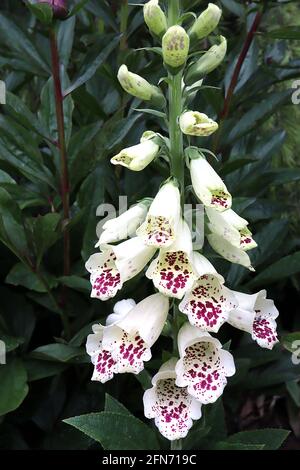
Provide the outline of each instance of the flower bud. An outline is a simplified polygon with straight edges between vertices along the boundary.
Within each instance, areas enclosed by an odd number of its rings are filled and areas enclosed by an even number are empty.
[[[218,124],[207,116],[206,114],[195,111],[187,111],[180,116],[179,122],[181,130],[184,134],[196,136],[208,136],[215,132],[218,128]]]
[[[151,0],[145,4],[143,8],[144,18],[145,22],[149,28],[150,32],[158,36],[162,36],[165,32],[167,28],[167,22],[166,17],[164,13],[160,7],[157,0]]]
[[[175,69],[184,65],[186,61],[188,55],[189,49],[189,37],[186,32],[181,26],[176,25],[169,28],[162,38],[162,49],[163,57],[165,64]]]
[[[211,72],[218,67],[223,60],[225,56],[227,48],[227,42],[225,37],[219,36],[221,41],[219,45],[215,45],[210,48],[201,58],[190,67],[187,73],[185,78],[185,82],[189,85],[200,79],[207,74]]]
[[[202,12],[202,13],[195,21],[192,27],[189,32],[191,39],[196,39],[200,40],[204,38],[210,34],[214,30],[218,24],[222,14],[222,10],[216,5],[210,2],[206,10]]]
[[[54,18],[60,19],[64,19],[68,15],[67,0],[37,0],[36,4],[37,3],[45,3],[51,6],[52,8]]]
[[[125,91],[130,94],[142,100],[148,101],[151,100],[156,104],[163,105],[165,100],[163,95],[160,89],[156,86],[152,85],[146,80],[142,77],[129,71],[126,65],[123,64],[119,69],[117,76],[120,84]]]

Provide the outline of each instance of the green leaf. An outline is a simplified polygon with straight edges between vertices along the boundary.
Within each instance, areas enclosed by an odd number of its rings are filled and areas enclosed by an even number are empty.
[[[235,443],[249,445],[263,445],[265,450],[274,450],[280,448],[283,443],[291,432],[283,429],[277,429],[267,428],[258,430],[240,432],[229,436],[226,442],[234,444]]]
[[[28,289],[33,291],[43,293],[48,291],[37,275],[33,272],[24,264],[21,262],[16,264],[15,264],[8,274],[5,280],[9,284],[16,286],[22,286]],[[55,278],[48,274],[43,273],[43,276],[47,282],[48,286],[51,288],[57,287],[57,281]]]
[[[105,412],[112,412],[119,413],[132,417],[133,415],[129,412],[125,406],[118,401],[118,400],[106,393],[105,396]]]
[[[267,268],[261,272],[252,280],[246,286],[251,288],[272,283],[286,278],[294,275],[300,272],[300,251],[295,253],[284,257]]]
[[[292,26],[288,26],[272,30],[265,33],[268,37],[275,39],[300,40],[300,33],[299,26],[294,26],[290,25]]]
[[[100,443],[105,450],[155,450],[159,448],[155,433],[151,428],[133,416],[121,413],[113,412],[102,412],[100,413],[94,413],[78,416],[64,420],[64,422],[78,429]]]
[[[22,344],[24,343],[24,339],[11,336],[5,334],[0,331],[0,340],[2,340],[5,344],[6,353],[7,353],[16,349]]]
[[[73,92],[76,89],[81,86],[93,77],[97,70],[106,60],[111,53],[119,43],[120,36],[119,35],[111,39],[103,50],[99,53],[99,48],[98,44],[88,52],[82,65],[77,75],[70,85],[66,88],[64,92],[64,96],[66,96]]]
[[[41,4],[26,2],[26,5],[30,10],[37,18],[40,21],[44,24],[48,25],[51,24],[53,17],[53,12],[52,8],[49,4],[45,3],[39,3]]]
[[[11,362],[0,366],[0,416],[1,416],[18,408],[25,398],[28,392],[27,378],[27,374],[23,364],[21,360],[16,359]]]
[[[36,254],[37,258],[36,262],[37,266],[39,266],[43,256],[48,249],[58,240],[61,234],[56,231],[59,222],[61,218],[60,214],[54,213],[50,213],[43,216],[39,216],[34,220],[33,225],[33,234]]]
[[[213,448],[215,450],[239,450],[243,451],[244,450],[249,451],[249,450],[253,451],[260,450],[264,450],[265,447],[264,444],[248,444],[237,442],[237,443],[225,441],[218,441]]]
[[[43,378],[55,376],[59,374],[65,370],[68,365],[64,363],[45,361],[46,360],[31,359],[27,359],[24,361],[24,365],[27,371],[28,377],[28,382],[39,380],[43,379]]]
[[[78,291],[80,292],[84,292],[85,293],[90,292],[91,288],[90,282],[88,280],[75,275],[70,275],[72,276],[63,276],[59,278],[58,279],[59,282],[68,287]]]
[[[72,50],[74,35],[75,26],[76,20],[75,16],[60,22],[57,34],[57,41],[59,53],[60,61],[64,65],[65,69],[67,69]]]
[[[23,223],[22,216],[21,212],[18,206],[9,194],[9,193],[2,188],[0,188],[0,238],[3,243],[14,252],[17,252],[21,257],[26,256],[28,250],[25,231]]]
[[[70,12],[68,16],[70,17],[77,14],[85,5],[90,0],[79,0],[74,6]]]
[[[160,111],[153,109],[147,109],[137,108],[133,108],[134,111],[139,112],[156,116],[161,118],[166,119],[166,114]]]
[[[299,409],[300,407],[300,387],[297,380],[294,380],[286,382],[286,387],[289,394],[293,400],[295,404]],[[299,336],[300,338],[300,333]]]
[[[257,160],[249,158],[240,158],[242,159],[237,159],[232,161],[226,162],[222,167],[220,171],[221,175],[225,176],[225,175],[229,174],[234,171],[240,168],[241,168],[249,163],[253,163],[253,162],[257,161]]]
[[[36,359],[47,361],[69,362],[69,361],[78,359],[80,357],[85,356],[85,351],[81,348],[70,346],[66,344],[58,343],[54,343],[43,346],[37,348],[30,353],[30,357]]]

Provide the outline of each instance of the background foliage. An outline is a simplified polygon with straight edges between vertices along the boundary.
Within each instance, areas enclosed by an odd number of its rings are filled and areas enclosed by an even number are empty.
[[[129,202],[155,194],[166,169],[155,163],[139,174],[117,169],[109,164],[109,158],[122,148],[136,143],[144,130],[158,128],[158,117],[134,111],[143,104],[124,95],[116,79],[116,71],[122,62],[155,84],[161,75],[160,61],[154,52],[134,49],[154,46],[143,23],[142,9],[123,0],[72,2],[78,6],[78,13],[59,24],[58,40],[65,94],[64,113],[71,192],[71,219],[63,221],[60,191],[60,168],[48,28],[19,0],[2,0],[0,15],[0,70],[7,87],[7,103],[0,108],[0,268],[1,276],[0,337],[8,347],[7,364],[0,366],[0,447],[7,449],[84,449],[101,445],[106,449],[167,448],[168,444],[143,418],[142,401],[143,389],[171,346],[169,338],[164,336],[155,346],[153,358],[147,365],[147,371],[138,376],[122,375],[105,385],[90,382],[91,368],[83,346],[92,323],[101,320],[110,312],[115,301],[102,303],[89,298],[90,285],[83,265],[96,243],[96,209],[103,201],[118,206],[118,196],[128,194]],[[279,447],[287,437],[284,448],[300,448],[300,366],[291,362],[289,332],[300,330],[299,293],[300,251],[299,220],[299,107],[291,102],[291,81],[300,78],[299,22],[300,9],[297,1],[265,1],[265,12],[242,67],[229,112],[218,135],[210,143],[220,157],[216,164],[233,196],[237,212],[249,220],[259,246],[251,257],[256,268],[254,275],[215,256],[213,262],[226,278],[229,287],[247,292],[266,287],[280,311],[281,344],[272,351],[261,350],[245,335],[228,326],[222,329],[222,343],[232,338],[231,348],[236,359],[237,373],[226,388],[223,401],[206,407],[204,418],[195,424],[184,444],[185,448],[269,449]],[[217,2],[224,9],[220,32],[228,38],[229,51],[223,67],[209,77],[216,89],[206,88],[197,94],[193,106],[215,119],[221,114],[233,70],[260,2],[221,0]],[[121,297],[133,297],[138,301],[152,292],[151,282],[139,276],[126,284]],[[71,236],[71,274],[63,277],[63,234],[66,224]],[[183,1],[184,7],[198,13],[206,7],[207,1]]]

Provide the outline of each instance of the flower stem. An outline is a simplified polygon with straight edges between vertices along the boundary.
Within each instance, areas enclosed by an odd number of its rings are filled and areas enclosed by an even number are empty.
[[[178,440],[171,441],[171,450],[182,450],[182,440],[180,439]]]
[[[183,137],[178,123],[180,115],[182,111],[182,71],[180,71],[175,75],[169,73],[169,132],[170,144],[171,166],[171,174],[179,181],[181,192],[183,199],[184,191],[184,168],[183,145]],[[180,4],[179,0],[169,0],[168,18],[168,22],[170,26],[177,23],[180,15]]]
[[[120,32],[122,35],[120,42],[120,50],[124,52],[127,48],[127,36],[128,16],[129,11],[128,10],[128,0],[122,0],[120,11]]]

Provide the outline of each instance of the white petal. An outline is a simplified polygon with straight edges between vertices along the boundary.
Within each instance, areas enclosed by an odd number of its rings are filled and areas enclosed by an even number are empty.
[[[101,349],[103,334],[103,328],[100,324],[99,326],[101,326],[101,330],[100,332],[96,334],[92,334],[88,335],[86,345],[86,351],[88,355],[93,356]]]
[[[136,302],[132,299],[123,299],[115,304],[113,309],[113,313],[108,316],[106,320],[106,324],[107,326],[115,323],[125,316],[136,304]]]
[[[116,259],[113,248],[104,251],[106,252],[93,254],[86,263],[86,269],[91,273],[90,280],[92,287],[91,297],[94,297],[104,301],[115,296],[118,290],[122,288],[123,283],[120,272],[116,265]]]
[[[207,238],[212,248],[225,259],[233,263],[239,264],[247,268],[252,271],[255,271],[251,265],[251,261],[248,255],[241,249],[234,246],[229,242],[222,237],[218,235],[214,234],[208,234]]]
[[[125,149],[111,159],[111,163],[115,165],[119,164],[131,170],[136,171],[140,171],[144,169],[157,155],[159,150],[159,145],[155,144],[153,140],[146,140],[134,146]]]
[[[130,279],[139,273],[146,265],[153,256],[155,252],[155,248],[144,245],[138,237],[134,237],[134,238],[127,240],[116,246],[112,247],[116,257],[115,263],[118,269],[121,274],[122,281],[124,282]]]
[[[221,344],[218,339],[212,337],[209,333],[191,325],[190,323],[186,322],[180,329],[178,333],[177,344],[178,342],[178,348],[180,356],[185,356],[185,350],[196,342],[201,341],[209,341],[216,345],[216,347],[221,348]]]
[[[224,283],[225,281],[222,275],[219,274],[209,260],[199,253],[194,251],[193,254],[192,261],[193,259],[193,265],[198,276],[200,277],[204,275],[208,275],[211,274],[218,278],[221,283]]]

